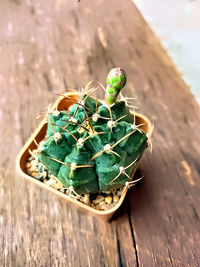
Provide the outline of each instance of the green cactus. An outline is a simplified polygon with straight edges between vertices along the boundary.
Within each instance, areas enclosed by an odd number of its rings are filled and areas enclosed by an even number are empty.
[[[42,162],[60,181],[67,188],[71,187],[77,194],[93,193],[115,189],[122,187],[131,180],[131,176],[148,144],[147,143],[148,139],[145,132],[135,125],[129,109],[124,101],[115,101],[120,89],[126,84],[126,76],[124,70],[117,68],[110,71],[108,75],[106,94],[105,96],[107,104],[92,98],[89,94],[85,93],[81,99],[66,111],[58,111],[48,114],[48,125],[46,138],[38,157],[40,162]],[[110,91],[111,86],[114,91]]]

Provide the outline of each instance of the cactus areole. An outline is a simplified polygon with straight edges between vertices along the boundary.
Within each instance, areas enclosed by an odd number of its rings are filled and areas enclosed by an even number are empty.
[[[127,183],[131,181],[131,177],[144,151],[148,145],[148,139],[145,132],[140,127],[140,125],[135,125],[135,121],[129,110],[126,101],[116,100],[120,91],[126,83],[126,73],[120,68],[115,68],[110,71],[107,78],[107,85],[105,93],[105,97],[106,103],[91,97],[92,88],[79,94],[79,99],[67,110],[59,111],[55,110],[47,114],[48,124],[46,137],[43,142],[38,158],[50,171],[54,175],[57,177],[64,187],[71,188],[79,194],[91,193],[95,193],[124,187]]]

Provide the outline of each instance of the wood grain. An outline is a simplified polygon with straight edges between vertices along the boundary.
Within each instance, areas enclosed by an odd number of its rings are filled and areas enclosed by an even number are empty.
[[[200,145],[199,141],[200,109],[172,62],[134,5],[131,0],[117,1],[95,0],[97,1],[82,0],[79,4],[75,1],[9,0],[2,0],[0,4],[0,130],[0,145],[1,149],[0,164],[0,240],[2,245],[0,249],[0,266],[149,266],[200,266],[200,224],[199,220],[200,186]],[[55,93],[63,92],[70,88],[81,88],[90,80],[95,79],[104,83],[109,68],[120,66],[127,70],[128,82],[124,94],[138,98],[134,103],[140,107],[140,111],[149,117],[155,124],[153,140],[154,149],[152,154],[147,152],[137,176],[145,175],[145,180],[133,190],[131,190],[123,206],[110,223],[87,216],[72,208],[55,196],[23,180],[14,170],[16,155],[37,124],[34,118],[56,99]]]

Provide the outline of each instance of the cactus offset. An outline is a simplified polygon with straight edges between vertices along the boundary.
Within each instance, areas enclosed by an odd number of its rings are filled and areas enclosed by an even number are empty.
[[[55,111],[47,113],[48,121],[47,135],[38,157],[41,162],[58,178],[63,185],[78,194],[93,193],[125,187],[132,184],[131,180],[131,176],[148,144],[148,139],[146,133],[140,129],[140,125],[136,125],[125,101],[116,101],[117,96],[126,82],[126,74],[121,68],[111,69],[108,75],[105,95],[106,103],[97,100],[90,96],[92,92],[96,90],[96,88],[80,94],[78,100],[66,111]]]

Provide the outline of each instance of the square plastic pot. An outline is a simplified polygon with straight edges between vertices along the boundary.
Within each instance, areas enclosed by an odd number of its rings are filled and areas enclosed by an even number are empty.
[[[121,196],[119,202],[112,208],[108,210],[104,211],[97,210],[79,201],[74,199],[59,191],[34,178],[28,174],[26,167],[26,163],[27,163],[30,156],[29,150],[33,150],[36,149],[36,145],[34,139],[39,143],[41,141],[45,138],[47,127],[47,122],[45,118],[39,125],[27,141],[23,148],[21,150],[17,158],[16,165],[17,163],[17,170],[24,178],[32,183],[36,184],[44,189],[45,189],[58,196],[70,204],[79,209],[90,214],[109,220],[122,204],[125,198],[128,189],[125,190]],[[59,111],[64,110],[68,110],[70,106],[74,104],[73,100],[77,100],[78,95],[74,93],[66,93],[64,97],[60,97],[52,107],[52,111],[56,109]],[[140,128],[150,135],[152,127],[151,123],[148,118],[141,114],[132,112],[133,117],[135,114],[136,121],[136,125],[146,123]],[[134,175],[137,167],[132,175],[132,180]],[[68,97],[68,101],[64,100]]]

